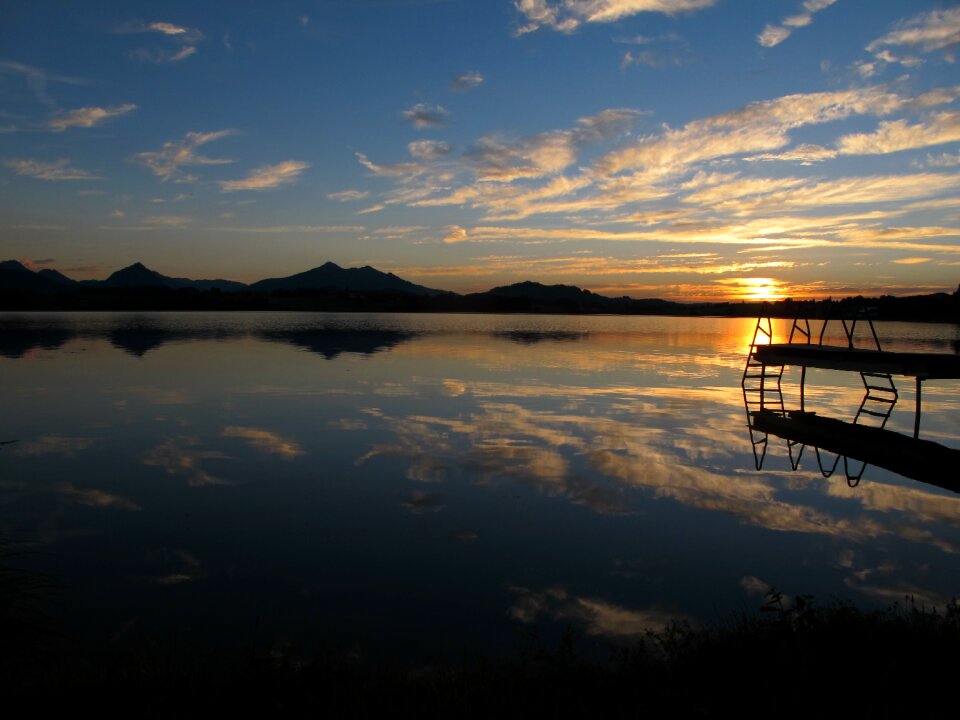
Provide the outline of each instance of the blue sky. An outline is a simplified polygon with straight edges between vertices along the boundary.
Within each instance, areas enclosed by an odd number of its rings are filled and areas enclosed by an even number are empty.
[[[859,0],[340,0],[272,3],[5,1],[0,11],[0,254],[81,277],[99,277],[138,260],[168,275],[249,281],[299,272],[331,260],[345,266],[368,264],[430,286],[466,292],[526,279],[574,284],[608,294],[682,299],[932,292],[955,289],[960,278],[960,83],[956,54],[960,35],[960,5],[953,2]]]

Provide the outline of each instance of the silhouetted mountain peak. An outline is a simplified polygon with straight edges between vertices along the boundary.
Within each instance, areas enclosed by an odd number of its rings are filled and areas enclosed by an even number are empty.
[[[0,262],[0,290],[13,290],[47,292],[55,292],[62,289],[61,283],[50,278],[34,272],[15,259]]]
[[[41,276],[58,283],[65,285],[74,285],[78,282],[56,270],[47,268],[48,269],[43,269],[37,272],[37,275]]]
[[[0,270],[5,270],[32,273],[32,271],[17,260],[8,260],[0,262]]]
[[[103,285],[109,287],[156,286],[163,286],[168,287],[174,284],[173,279],[167,277],[146,267],[139,261],[129,266],[115,272],[103,281]]]
[[[417,285],[389,273],[382,272],[368,265],[357,268],[343,268],[329,261],[319,267],[287,277],[265,279],[251,285],[250,290],[258,291],[331,290],[341,292],[403,293],[413,295],[441,295],[445,292]]]

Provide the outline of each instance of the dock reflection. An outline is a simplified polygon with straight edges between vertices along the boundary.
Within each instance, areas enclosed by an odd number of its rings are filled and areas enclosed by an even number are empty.
[[[803,448],[810,447],[816,453],[821,471],[830,475],[837,466],[836,460],[829,472],[825,472],[819,452],[825,451],[835,454],[844,461],[845,467],[849,468],[849,462],[854,459],[864,464],[854,478],[847,470],[848,479],[855,484],[862,475],[867,464],[886,469],[908,478],[960,493],[960,481],[955,470],[960,466],[960,450],[952,449],[928,440],[918,439],[890,430],[851,423],[798,410],[781,413],[769,410],[751,412],[751,431],[776,436],[801,447],[797,455],[798,464]]]

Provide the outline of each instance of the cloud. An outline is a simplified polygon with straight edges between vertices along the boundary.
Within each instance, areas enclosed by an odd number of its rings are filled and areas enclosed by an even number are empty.
[[[204,39],[203,33],[197,29],[165,22],[139,23],[141,22],[123,24],[115,31],[122,34],[143,34],[152,33],[160,35],[176,48],[165,47],[137,48],[131,52],[131,56],[139,60],[161,65],[181,61],[197,52],[196,46]]]
[[[828,180],[789,178],[767,179],[746,179],[689,195],[684,198],[684,202],[703,205],[735,213],[780,211],[838,205],[847,205],[889,203],[927,197],[955,189],[957,185],[957,175],[922,173],[911,175],[897,175],[854,177],[845,177]]]
[[[144,152],[138,153],[135,157],[137,161],[149,168],[156,176],[161,178],[164,182],[171,179],[177,182],[196,181],[195,176],[187,175],[179,170],[183,167],[228,164],[235,162],[231,159],[217,159],[205,157],[196,152],[201,146],[220,139],[238,134],[236,130],[227,129],[208,133],[188,132],[183,140],[165,142],[160,151]]]
[[[445,233],[443,238],[443,242],[449,244],[454,244],[468,240],[468,232],[463,228],[453,224],[445,229]]]
[[[575,129],[549,131],[525,138],[514,140],[492,135],[480,138],[465,154],[465,158],[471,165],[474,172],[481,181],[511,182],[518,179],[539,178],[561,172],[576,161],[579,150],[585,145],[611,138],[627,131],[642,113],[633,109],[606,109],[598,114],[578,119]]]
[[[798,14],[784,18],[779,25],[768,24],[757,37],[758,43],[764,47],[773,47],[784,41],[798,28],[805,27],[811,24],[814,14],[832,5],[837,0],[805,0],[802,4],[802,11]]]
[[[326,195],[327,199],[337,202],[350,202],[364,199],[369,196],[369,191],[351,190],[338,191],[340,192],[329,193]]]
[[[355,213],[361,215],[374,213],[379,212],[385,209],[387,205],[380,203],[376,204],[360,210]]]
[[[168,215],[163,215],[159,216],[147,216],[142,221],[150,225],[158,225],[168,227],[182,227],[191,223],[192,219],[186,216]]]
[[[596,168],[605,175],[631,169],[643,169],[658,177],[681,171],[693,163],[739,154],[777,150],[789,144],[788,131],[799,127],[836,121],[858,114],[886,115],[906,105],[903,98],[878,86],[849,90],[791,95],[751,103],[737,110],[690,122],[678,129],[665,128],[661,135],[643,136],[631,147],[614,151],[599,160]]]
[[[420,129],[432,127],[443,127],[447,125],[449,114],[447,110],[438,105],[430,106],[423,103],[420,103],[402,112],[403,118],[412,123],[415,128]]]
[[[13,74],[22,76],[38,101],[49,108],[57,108],[57,103],[48,92],[48,85],[52,83],[59,83],[73,85],[84,85],[88,82],[82,79],[50,73],[40,68],[11,61],[0,61],[0,73]]]
[[[4,165],[12,170],[18,175],[30,177],[37,179],[52,181],[71,181],[75,180],[86,181],[103,179],[98,176],[81,169],[68,167],[69,160],[63,159],[52,162],[45,162],[26,159],[12,159],[3,161]]]
[[[382,177],[409,178],[421,174],[426,171],[425,167],[419,164],[413,163],[401,163],[393,165],[382,165],[372,162],[364,153],[358,152],[355,154],[360,164],[370,170],[374,175]]]
[[[944,10],[937,10],[920,14],[899,23],[894,30],[869,44],[866,49],[870,52],[875,52],[884,47],[909,46],[919,46],[923,51],[948,50],[960,42],[960,7]]]
[[[408,145],[408,151],[411,156],[418,160],[433,160],[450,154],[451,150],[451,146],[447,142],[431,140],[412,141]]]
[[[244,179],[229,181],[223,181],[219,183],[222,191],[227,192],[242,190],[253,190],[257,191],[271,189],[294,183],[303,172],[311,166],[307,162],[289,160],[274,165],[262,166],[254,170]]]
[[[94,127],[111,118],[121,116],[138,108],[135,104],[125,104],[106,108],[94,107],[88,107],[76,109],[59,115],[48,121],[49,127],[55,131],[63,131],[70,127],[80,127],[87,128]]]
[[[957,142],[960,113],[942,109],[960,96],[958,87],[938,88],[910,97],[885,84],[831,91],[793,94],[757,101],[729,111],[693,119],[677,127],[665,125],[640,134],[631,130],[643,114],[636,109],[612,108],[578,120],[573,126],[517,138],[496,134],[484,135],[460,151],[428,140],[408,145],[411,161],[388,165],[375,163],[362,153],[356,155],[366,169],[395,183],[376,206],[439,207],[459,206],[483,211],[481,222],[451,226],[438,238],[449,244],[502,242],[529,243],[593,242],[710,243],[764,247],[777,251],[854,243],[861,247],[880,247],[882,243],[898,242],[900,251],[948,237],[950,220],[930,220],[899,228],[893,219],[905,213],[903,201],[941,199],[956,188],[957,178],[946,173],[924,172],[860,176],[825,172],[823,176],[757,177],[763,163],[780,161],[809,166],[855,155],[879,155]],[[829,124],[847,131],[819,144],[793,144],[792,135],[804,128]],[[554,228],[509,227],[508,222],[548,213],[559,218]],[[860,116],[880,118],[879,124],[870,132],[851,133],[839,122]],[[632,232],[612,232],[605,223],[632,224]],[[601,151],[583,162],[592,145],[602,143]],[[951,167],[952,154],[933,161]]]
[[[932,115],[925,123],[910,124],[904,119],[879,123],[879,128],[873,133],[852,134],[841,137],[837,144],[840,154],[884,154],[960,141],[960,112],[944,112]]]
[[[293,233],[312,234],[322,234],[359,233],[365,231],[365,227],[361,225],[282,225],[280,226],[255,226],[225,227],[215,228],[219,231],[262,234],[260,233],[281,234]]]
[[[453,77],[452,86],[455,91],[466,91],[477,87],[483,83],[485,79],[481,73],[474,71],[461,73]]]
[[[692,57],[691,48],[685,39],[674,33],[666,33],[656,37],[636,36],[632,38],[616,40],[615,42],[647,46],[642,50],[627,50],[621,58],[621,70],[625,69],[631,65],[644,65],[651,68],[678,67],[688,63]]]
[[[516,35],[522,35],[546,27],[562,33],[571,33],[584,23],[608,23],[645,12],[653,12],[669,15],[711,7],[717,0],[565,0],[561,3],[547,0],[514,0],[514,6],[523,16],[525,23],[516,29]]]
[[[955,167],[960,166],[960,153],[953,155],[947,153],[943,153],[935,156],[930,154],[926,155],[926,164],[932,167]]]
[[[776,161],[797,162],[803,165],[811,165],[815,163],[836,158],[838,153],[835,149],[809,144],[802,144],[779,153],[763,153],[745,157],[744,160],[749,162],[760,161]]]
[[[287,461],[306,454],[296,441],[285,438],[274,432],[261,428],[234,426],[228,426],[222,431],[221,436],[241,439],[260,452],[278,455]]]

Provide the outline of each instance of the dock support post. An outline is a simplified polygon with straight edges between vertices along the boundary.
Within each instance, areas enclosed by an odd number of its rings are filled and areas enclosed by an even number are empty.
[[[807,367],[804,365],[801,370],[800,389],[800,408],[801,412],[805,412],[805,378]]]
[[[921,394],[922,380],[919,374],[916,378],[916,389],[915,410],[914,439],[918,439],[919,433],[921,410]]]

